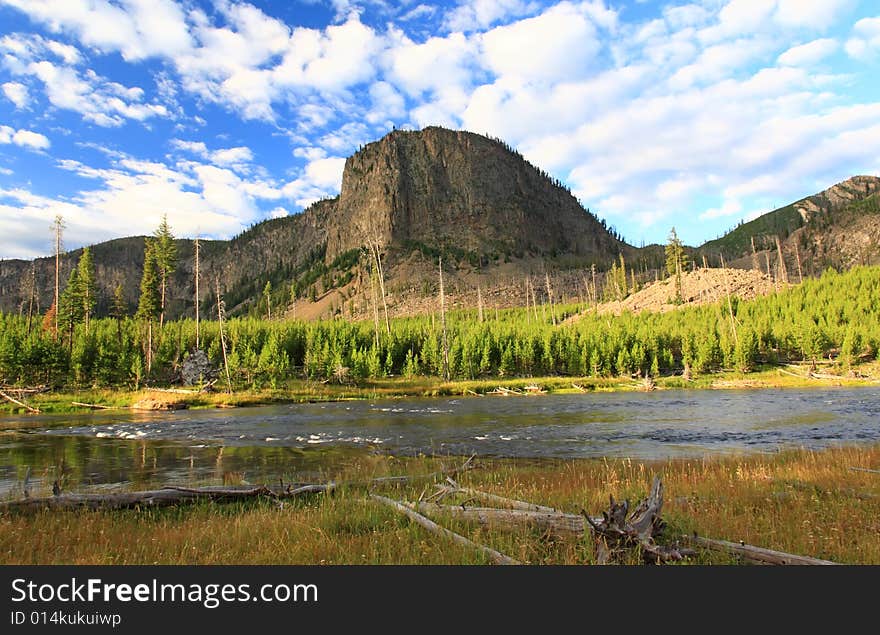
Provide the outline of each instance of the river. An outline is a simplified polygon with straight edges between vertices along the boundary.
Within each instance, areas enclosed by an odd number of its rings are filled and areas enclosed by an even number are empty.
[[[225,410],[187,410],[168,413],[115,412],[28,417],[29,429],[18,429],[16,417],[0,418],[0,475],[0,497],[18,493],[29,469],[33,490],[42,492],[62,475],[67,488],[88,489],[221,479],[224,472],[242,472],[249,481],[319,479],[333,464],[364,453],[546,458],[630,457],[641,460],[737,453],[774,452],[791,446],[815,449],[836,445],[880,443],[880,390],[873,388],[658,391],[650,393],[597,393],[539,396],[402,399],[271,406]]]

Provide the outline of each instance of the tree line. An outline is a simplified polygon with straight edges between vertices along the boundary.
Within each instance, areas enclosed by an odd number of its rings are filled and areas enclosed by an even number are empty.
[[[846,369],[864,358],[876,358],[880,349],[880,267],[856,267],[842,274],[832,270],[789,290],[749,301],[731,300],[664,313],[623,314],[617,317],[594,314],[583,304],[558,305],[542,317],[526,308],[500,310],[491,318],[480,320],[476,310],[446,312],[446,348],[438,315],[391,319],[390,329],[377,329],[372,322],[273,320],[237,317],[223,323],[223,340],[218,321],[163,320],[162,280],[170,270],[158,234],[151,239],[153,252],[144,268],[141,300],[135,317],[115,308],[111,317],[97,319],[92,315],[94,279],[88,252],[84,252],[59,302],[59,328],[49,318],[37,327],[21,315],[0,313],[0,383],[22,385],[140,387],[146,382],[166,383],[177,379],[182,362],[200,346],[218,368],[223,365],[224,348],[234,388],[278,387],[291,378],[364,380],[392,376],[449,376],[455,379],[565,375],[584,377],[690,375],[728,369],[748,372],[765,363],[819,360],[830,357]],[[682,269],[673,248],[668,268]],[[564,324],[565,317],[585,311],[576,323]]]

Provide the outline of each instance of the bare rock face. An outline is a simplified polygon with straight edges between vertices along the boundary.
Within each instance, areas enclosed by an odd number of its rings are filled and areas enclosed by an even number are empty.
[[[880,177],[859,175],[852,177],[818,194],[806,198],[794,205],[804,222],[808,222],[818,214],[825,213],[843,207],[852,202],[864,199],[880,190]]]
[[[543,255],[568,255],[605,261],[613,258],[622,245],[566,190],[502,143],[473,133],[430,127],[420,131],[396,131],[367,146],[346,161],[340,198],[327,232],[327,259],[370,242],[386,246],[423,245],[440,249],[452,247],[476,254]]]

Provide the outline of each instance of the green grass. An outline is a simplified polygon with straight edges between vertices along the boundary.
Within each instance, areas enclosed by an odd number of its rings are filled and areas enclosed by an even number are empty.
[[[848,468],[880,469],[879,446],[704,459],[645,462],[626,459],[550,461],[520,460],[483,460],[478,468],[458,477],[461,484],[502,495],[552,506],[567,512],[596,514],[607,507],[609,495],[634,501],[645,496],[654,474],[662,475],[665,488],[663,516],[667,521],[666,542],[689,532],[845,563],[880,565],[880,476]],[[46,512],[35,515],[0,514],[0,564],[53,564],[486,564],[485,556],[429,533],[392,510],[368,500],[364,487],[343,487],[331,496],[321,495],[280,505],[268,500],[231,505],[207,504],[169,509],[115,512]],[[472,539],[528,564],[594,564],[594,546],[590,538],[551,539],[536,532],[485,529],[448,519],[440,523]],[[455,462],[451,459],[367,456],[327,475],[339,481],[359,481],[390,474],[427,474]],[[431,489],[429,480],[406,485],[382,487],[380,492],[395,499],[414,500]],[[729,557],[702,552],[693,562],[700,564],[727,564],[735,561]]]

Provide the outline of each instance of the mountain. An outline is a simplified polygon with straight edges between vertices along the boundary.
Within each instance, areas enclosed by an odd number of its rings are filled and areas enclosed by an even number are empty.
[[[532,271],[595,264],[603,270],[621,253],[629,255],[635,252],[583,206],[565,187],[531,164],[503,142],[472,133],[432,127],[419,131],[394,131],[358,151],[346,160],[340,196],[315,203],[300,214],[259,223],[231,241],[203,241],[200,294],[205,315],[213,309],[218,281],[230,314],[244,313],[258,305],[267,280],[272,283],[274,306],[287,305],[293,285],[299,297],[321,298],[331,296],[335,305],[369,293],[367,262],[358,252],[365,244],[379,245],[390,293],[427,287],[435,280],[436,259],[441,256],[453,287],[460,276],[477,275],[491,281],[496,273],[513,276]],[[143,259],[143,236],[109,241],[92,247],[101,300],[97,311],[105,311],[114,288],[120,283],[131,309],[136,305]],[[0,260],[0,311],[28,311],[31,280],[35,281],[37,305],[44,312],[53,299],[54,258],[41,258],[34,261]],[[169,283],[168,317],[194,314],[193,241],[177,240],[179,264]],[[63,256],[62,284],[82,252],[77,250]]]
[[[787,272],[796,271],[799,261],[803,276],[819,272],[828,267],[844,269],[857,264],[880,264],[880,178],[873,176],[854,176],[824,191],[770,212],[739,226],[718,239],[706,243],[697,249],[697,255],[707,255],[710,259],[722,256],[735,266],[750,268],[757,262],[760,267],[776,268],[779,252],[775,242],[778,236]]]

